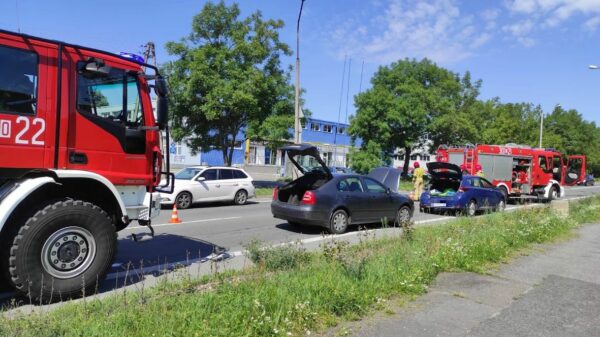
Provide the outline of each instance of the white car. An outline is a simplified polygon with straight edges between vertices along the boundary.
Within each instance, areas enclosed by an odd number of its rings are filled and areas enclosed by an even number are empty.
[[[178,209],[185,209],[190,207],[193,203],[223,201],[231,201],[238,205],[242,205],[246,203],[249,198],[255,197],[255,188],[253,184],[253,179],[242,169],[230,167],[217,167],[195,166],[183,169],[175,174],[176,180],[174,190],[172,194],[161,193],[161,204],[166,205],[171,205],[175,202]]]

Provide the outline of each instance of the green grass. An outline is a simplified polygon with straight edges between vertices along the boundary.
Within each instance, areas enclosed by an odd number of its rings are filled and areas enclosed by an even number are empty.
[[[133,292],[100,300],[88,300],[84,303],[71,303],[51,312],[0,320],[0,336],[228,336],[304,336],[334,325],[343,320],[356,319],[374,310],[381,309],[381,303],[398,296],[414,296],[424,293],[437,274],[443,271],[462,271],[485,272],[496,263],[505,261],[532,244],[546,242],[567,236],[571,229],[581,224],[600,220],[600,197],[571,205],[571,215],[567,218],[559,217],[547,209],[535,209],[476,218],[465,218],[440,226],[419,228],[413,231],[410,240],[402,237],[390,237],[376,240],[363,238],[360,244],[353,246],[342,243],[328,243],[318,252],[308,253],[297,247],[263,248],[256,242],[249,248],[249,256],[258,266],[239,272],[232,272],[196,279],[187,277],[175,282],[164,282],[159,286],[142,292]]]
[[[399,184],[398,189],[400,191],[414,191],[414,184],[412,181],[406,180],[401,180]]]
[[[271,197],[273,194],[273,188],[256,188],[255,190],[257,198],[258,197]]]

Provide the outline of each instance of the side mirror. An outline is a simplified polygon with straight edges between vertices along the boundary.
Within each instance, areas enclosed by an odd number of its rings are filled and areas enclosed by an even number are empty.
[[[168,98],[163,96],[158,96],[157,99],[156,107],[157,111],[156,110],[157,116],[157,126],[158,124],[160,130],[164,130],[167,127],[168,123]]]
[[[200,182],[205,181],[205,177],[198,177],[196,180]]]
[[[164,78],[162,77],[156,77],[155,82],[154,89],[157,96],[161,97],[166,97],[168,94],[168,89],[167,84]]]

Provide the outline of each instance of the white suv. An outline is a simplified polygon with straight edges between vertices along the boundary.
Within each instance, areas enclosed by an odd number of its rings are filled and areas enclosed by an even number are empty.
[[[175,202],[179,209],[185,209],[190,207],[193,203],[221,201],[232,201],[239,206],[245,204],[248,199],[255,197],[255,189],[253,183],[253,179],[242,169],[230,167],[217,167],[195,166],[185,168],[175,174],[176,181],[174,191],[172,194],[161,193],[161,204],[166,205],[171,205]]]

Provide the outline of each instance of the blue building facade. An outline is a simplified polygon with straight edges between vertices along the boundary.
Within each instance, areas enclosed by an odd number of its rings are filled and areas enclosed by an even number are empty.
[[[350,137],[347,132],[348,124],[317,119],[307,118],[302,130],[301,142],[313,144],[318,147],[323,158],[329,166],[348,167],[348,155],[352,146]],[[284,166],[281,151],[271,148],[266,144],[259,142],[248,142],[244,140],[244,133],[240,132],[233,155],[232,165],[237,166],[253,165]],[[170,151],[171,161],[175,167],[180,167],[194,165],[206,165],[215,166],[224,165],[223,157],[221,150],[209,150],[194,154],[190,150],[184,143],[172,143]],[[360,147],[361,142],[358,138],[353,146]]]

